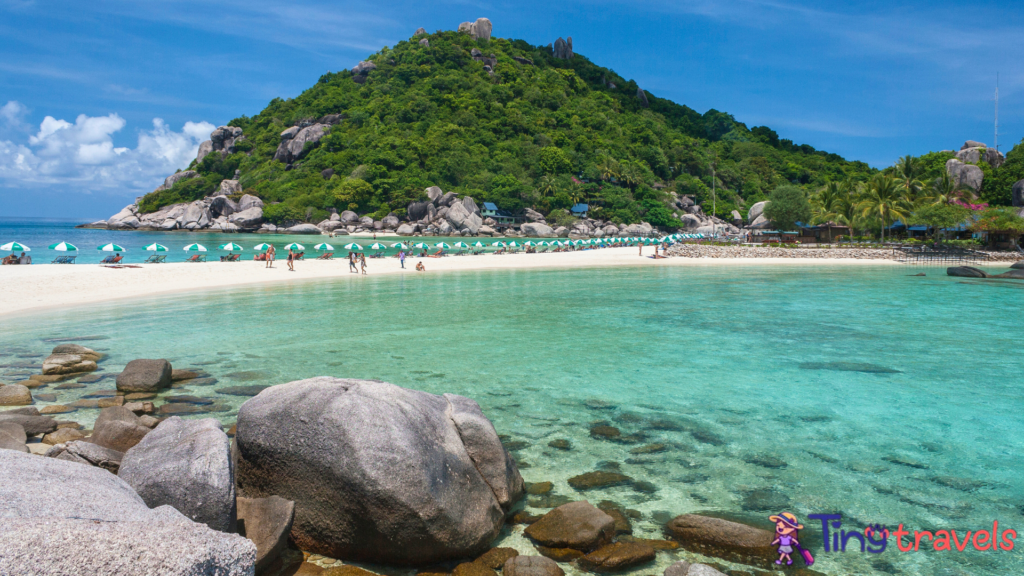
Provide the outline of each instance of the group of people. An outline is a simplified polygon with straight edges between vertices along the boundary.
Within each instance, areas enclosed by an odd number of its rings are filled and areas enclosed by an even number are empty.
[[[26,265],[32,263],[32,258],[23,251],[19,257],[15,252],[2,259],[2,265]]]

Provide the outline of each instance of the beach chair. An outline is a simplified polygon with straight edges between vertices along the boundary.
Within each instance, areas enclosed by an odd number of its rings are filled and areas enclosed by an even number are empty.
[[[100,261],[101,264],[117,264],[124,258],[121,256],[109,256]]]
[[[66,258],[67,260],[68,256],[58,256],[50,263],[53,264],[62,264],[66,263]]]
[[[385,253],[384,251],[379,251],[370,256],[370,258],[378,259],[384,257]]]
[[[146,263],[164,263],[166,259],[166,255],[159,255],[153,254],[143,262]]]
[[[206,262],[206,255],[204,254],[196,254],[187,259],[186,262]]]
[[[322,254],[315,259],[319,260],[328,260],[333,259],[334,252],[330,252]]]

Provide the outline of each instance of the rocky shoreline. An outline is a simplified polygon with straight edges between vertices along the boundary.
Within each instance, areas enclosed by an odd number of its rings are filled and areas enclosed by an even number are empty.
[[[847,259],[870,260],[898,260],[898,254],[891,249],[880,249],[851,247],[819,248],[808,247],[794,248],[751,246],[722,246],[694,243],[683,243],[669,247],[666,252],[667,256],[687,258],[774,258],[801,259]],[[1014,262],[1022,259],[1020,254],[1011,252],[982,252],[984,261],[993,262]]]
[[[435,395],[376,381],[321,377],[252,390],[229,431],[217,419],[181,419],[203,409],[176,411],[174,405],[206,408],[202,398],[162,396],[173,387],[210,378],[196,370],[176,370],[165,360],[133,359],[116,378],[116,393],[92,400],[101,411],[91,431],[53,418],[63,411],[32,406],[34,389],[74,379],[89,379],[106,356],[77,344],[59,344],[42,363],[43,372],[22,384],[0,385],[0,405],[21,407],[0,411],[0,514],[7,520],[1,530],[13,544],[0,550],[0,573],[17,573],[176,574],[373,576],[373,572],[353,564],[415,567],[422,576],[563,576],[567,570],[608,573],[642,570],[661,556],[685,550],[710,559],[711,565],[678,560],[665,571],[665,576],[716,576],[729,569],[714,559],[768,570],[774,557],[769,531],[712,517],[689,514],[663,520],[664,536],[652,538],[635,537],[631,524],[640,514],[608,500],[595,505],[581,499],[554,495],[552,482],[524,483],[515,456],[516,442],[499,434],[474,400],[453,394]],[[598,470],[568,480],[577,493],[624,484],[641,493],[655,488],[618,473]],[[664,450],[605,425],[591,427],[591,437],[637,446],[630,451],[641,455]],[[505,525],[520,526],[533,554],[493,544]],[[526,505],[550,510],[540,516],[526,511]]]

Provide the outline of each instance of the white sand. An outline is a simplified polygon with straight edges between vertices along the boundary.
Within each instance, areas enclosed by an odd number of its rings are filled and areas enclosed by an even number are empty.
[[[273,269],[267,269],[264,262],[243,261],[234,263],[219,262],[150,264],[135,268],[110,268],[97,265],[41,265],[0,267],[0,289],[4,303],[0,310],[0,316],[18,314],[58,307],[66,308],[113,300],[224,287],[353,276],[344,258],[328,261],[309,260],[296,262],[294,272],[288,271],[285,260],[276,261]],[[754,258],[719,259],[705,258],[672,258],[656,260],[639,256],[636,247],[561,253],[450,256],[442,258],[407,258],[405,270],[401,269],[397,258],[367,259],[368,275],[397,274],[416,274],[415,265],[421,260],[427,268],[426,274],[463,270],[620,267],[625,266],[741,266],[745,265],[804,266],[894,265],[890,260]],[[652,248],[644,248],[645,255],[653,254]]]

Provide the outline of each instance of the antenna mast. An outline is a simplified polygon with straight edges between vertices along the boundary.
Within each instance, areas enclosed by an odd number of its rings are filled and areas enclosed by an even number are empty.
[[[999,150],[998,138],[999,130],[998,117],[999,105],[999,86],[998,84],[999,76],[997,71],[997,77],[995,93],[995,131],[994,135],[995,143],[995,148],[998,153]]]

